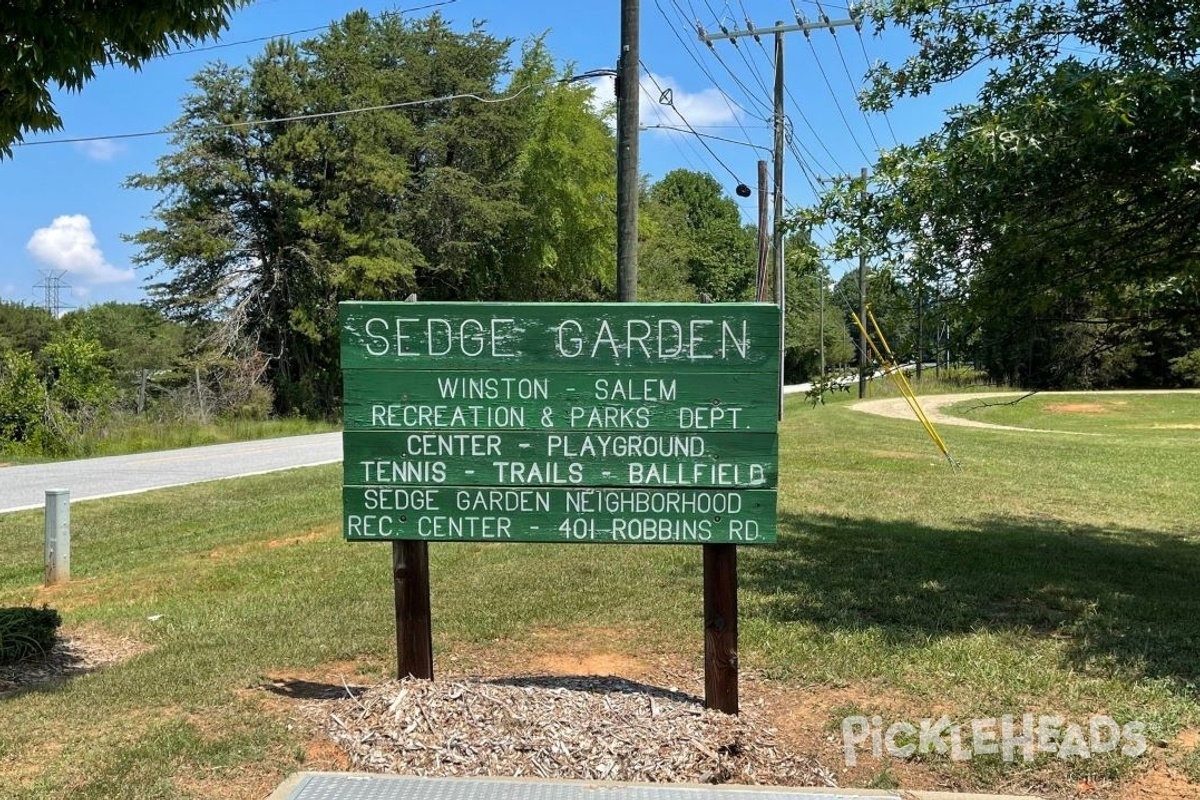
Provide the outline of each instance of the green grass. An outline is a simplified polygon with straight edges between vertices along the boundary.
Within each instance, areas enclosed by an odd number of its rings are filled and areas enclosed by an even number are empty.
[[[1048,430],[1084,433],[1154,435],[1157,441],[1194,439],[1200,429],[1200,392],[1146,394],[1117,392],[1091,393],[1059,393],[1055,392],[971,401],[954,404],[946,411],[965,418],[997,424]]]
[[[73,458],[120,455],[168,449],[334,431],[339,428],[333,424],[296,417],[262,420],[231,419],[202,423],[193,420],[159,421],[121,415],[92,431],[73,445],[69,454],[53,457],[0,447],[0,460],[12,463],[36,463]]]
[[[780,542],[740,551],[741,663],[787,686],[855,692],[855,711],[896,720],[948,714],[956,720],[1030,712],[1082,719],[1096,713],[1148,722],[1154,742],[1200,724],[1200,504],[1194,503],[1200,446],[1193,436],[1164,439],[1160,431],[1131,429],[1114,438],[945,428],[940,431],[964,470],[952,472],[916,423],[850,412],[843,397],[815,410],[793,397],[781,429]],[[41,516],[32,511],[0,517],[0,606],[48,602],[62,611],[66,626],[142,640],[153,649],[116,667],[0,700],[0,797],[250,797],[303,766],[304,736],[254,691],[276,677],[354,660],[371,677],[393,664],[394,630],[387,546],[338,541],[340,467],[330,466],[79,504],[72,509],[74,583],[61,589],[41,590]],[[618,631],[603,646],[653,661],[664,654],[698,666],[700,659],[700,549],[686,547],[444,544],[431,549],[436,655],[440,666],[535,646],[544,632]],[[905,785],[915,767],[944,785],[1006,791],[1128,778],[1143,764],[1119,757],[1006,765],[997,759],[955,763],[943,756],[877,764],[855,782]],[[1166,748],[1162,757],[1200,779],[1200,757]],[[823,724],[835,727],[847,707],[831,704]]]

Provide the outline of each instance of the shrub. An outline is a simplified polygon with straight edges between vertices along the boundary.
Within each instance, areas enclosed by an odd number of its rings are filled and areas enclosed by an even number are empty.
[[[1181,357],[1173,359],[1170,363],[1173,372],[1184,385],[1195,386],[1200,386],[1200,349],[1196,349]]]
[[[62,621],[60,615],[56,610],[43,606],[42,608],[22,607],[0,608],[0,665],[12,663],[48,652],[54,643],[57,630]]]

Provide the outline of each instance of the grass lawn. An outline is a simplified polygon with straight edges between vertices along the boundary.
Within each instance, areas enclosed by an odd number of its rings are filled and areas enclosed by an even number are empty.
[[[1049,797],[1184,797],[1200,795],[1200,503],[1196,503],[1200,456],[1200,402],[1126,395],[1122,408],[1177,427],[1125,425],[1118,435],[1086,436],[943,427],[940,431],[964,469],[952,472],[916,423],[851,412],[844,396],[815,409],[792,397],[781,430],[780,543],[740,551],[741,661],[748,678],[743,703],[765,695],[787,740],[839,771],[841,784],[1034,792]],[[339,541],[339,465],[78,504],[72,509],[74,582],[62,588],[41,589],[41,516],[37,511],[0,516],[0,606],[47,602],[64,613],[66,632],[145,651],[107,669],[0,699],[0,798],[262,797],[291,770],[337,765],[337,758],[297,720],[294,687],[377,680],[395,664],[388,546]],[[656,674],[698,675],[702,648],[699,547],[445,544],[431,546],[436,662],[439,673],[612,669],[654,684]],[[956,762],[945,755],[879,760],[860,750],[858,766],[843,769],[839,727],[846,714],[878,715],[890,722],[946,715],[957,722],[1029,712],[1085,723],[1093,713],[1146,722],[1150,751],[1136,760],[1112,753],[1084,759],[1004,763],[997,755]],[[1055,428],[1096,431],[1105,414],[1053,412]],[[1043,427],[1037,413],[1016,407],[1023,417],[986,420]]]
[[[159,450],[337,431],[338,425],[296,417],[261,420],[229,419],[203,423],[192,420],[158,421],[124,415],[112,419],[74,444],[71,453],[57,457],[30,453],[18,447],[0,448],[0,465],[40,463],[57,460],[130,454]]]

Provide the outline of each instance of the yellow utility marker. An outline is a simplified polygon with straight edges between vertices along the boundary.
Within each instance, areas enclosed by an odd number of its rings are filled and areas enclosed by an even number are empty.
[[[929,436],[954,469],[960,469],[961,465],[951,455],[946,444],[920,405],[910,383],[900,368],[876,319],[868,306],[865,311],[881,344],[877,344],[868,331],[863,320],[856,314],[851,315],[858,326],[863,338],[884,368],[885,373],[891,378]]]

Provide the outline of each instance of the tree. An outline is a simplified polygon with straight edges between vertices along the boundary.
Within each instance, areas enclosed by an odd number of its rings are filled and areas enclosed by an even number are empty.
[[[339,390],[337,304],[340,300],[402,298],[413,292],[428,300],[595,299],[613,281],[614,145],[603,120],[588,110],[588,91],[560,81],[540,40],[528,44],[515,71],[506,59],[513,42],[493,37],[478,23],[465,33],[455,32],[436,14],[424,21],[354,12],[322,36],[301,44],[275,40],[246,67],[210,66],[193,78],[197,92],[185,99],[171,153],[159,160],[157,173],[130,177],[128,185],[164,193],[155,210],[156,225],[130,237],[140,248],[137,262],[157,269],[148,288],[156,305],[173,319],[209,325],[224,338],[212,344],[218,349],[266,354],[278,410],[323,415],[337,413]],[[229,126],[230,121],[315,115],[293,122]],[[356,113],[341,112],[398,103],[403,106]]]
[[[906,26],[918,48],[903,64],[877,66],[867,106],[886,109],[900,97],[928,92],[984,63],[989,69],[974,103],[953,109],[939,131],[914,144],[884,153],[876,167],[871,198],[863,205],[841,187],[824,200],[824,217],[839,220],[847,232],[863,224],[872,252],[901,276],[907,259],[922,267],[907,279],[940,282],[939,296],[956,305],[992,372],[1030,386],[1091,386],[1123,381],[1158,384],[1171,380],[1170,361],[1198,346],[1195,331],[1185,322],[1200,311],[1200,132],[1200,106],[1192,95],[1200,77],[1200,9],[1191,3],[1108,0],[1017,0],[963,5],[946,0],[892,0],[876,8],[876,24]]]
[[[7,348],[36,355],[50,339],[57,326],[57,321],[49,312],[42,308],[18,303],[0,302],[0,349]]]
[[[677,274],[685,279],[694,292],[707,294],[715,301],[749,300],[754,286],[756,263],[756,239],[753,227],[742,225],[737,205],[711,175],[678,168],[668,173],[646,192],[645,214],[652,221],[649,229],[659,241],[652,240],[650,268]],[[660,276],[647,277],[649,284],[662,283]]]
[[[0,157],[11,155],[11,144],[22,140],[26,132],[60,129],[62,122],[54,107],[48,85],[52,83],[75,92],[94,76],[95,67],[120,64],[136,69],[145,61],[177,47],[201,41],[227,28],[230,14],[246,0],[182,0],[166,3],[156,0],[130,0],[102,3],[92,0],[56,0],[52,3],[36,2],[7,3],[0,19],[0,78]]]

